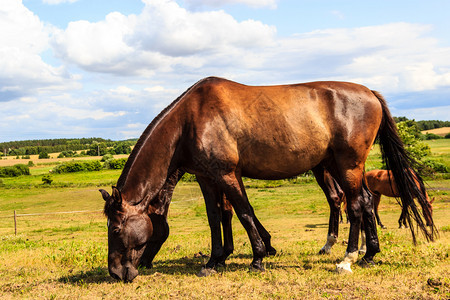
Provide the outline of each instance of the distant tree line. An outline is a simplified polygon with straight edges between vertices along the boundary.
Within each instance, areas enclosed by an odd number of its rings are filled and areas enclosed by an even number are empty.
[[[427,130],[428,130],[445,127],[450,127],[450,121],[430,120],[417,121],[411,120],[414,121],[417,125],[417,126],[420,131]],[[397,124],[398,123],[404,121],[410,121],[408,118],[404,117],[393,117]]]
[[[34,140],[16,141],[0,143],[0,150],[2,151],[2,155],[17,156],[26,156],[40,154],[57,153],[61,152],[60,157],[72,157],[77,156],[76,151],[84,150],[83,155],[100,156],[104,155],[108,153],[115,154],[128,154],[131,152],[131,148],[136,142],[136,140],[114,141],[108,139],[96,138],[82,138],[80,139],[54,139]]]

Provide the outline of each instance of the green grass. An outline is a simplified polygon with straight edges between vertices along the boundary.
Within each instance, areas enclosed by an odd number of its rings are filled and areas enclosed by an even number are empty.
[[[208,254],[210,250],[210,234],[204,205],[200,190],[196,183],[178,183],[169,213],[170,236],[156,257],[153,270],[143,269],[134,282],[127,284],[115,281],[108,275],[106,220],[101,212],[104,203],[98,191],[99,187],[109,189],[116,181],[121,171],[107,170],[96,172],[53,175],[54,185],[43,186],[41,178],[51,166],[39,166],[32,169],[32,175],[3,180],[0,199],[0,298],[89,299],[103,298],[212,299],[389,299],[448,299],[450,295],[450,195],[450,179],[428,180],[430,197],[435,197],[433,216],[440,232],[439,240],[427,244],[422,237],[416,247],[412,243],[409,230],[396,228],[400,209],[395,199],[383,197],[380,206],[380,215],[387,229],[378,229],[381,251],[375,258],[376,266],[367,269],[354,265],[352,275],[344,276],[334,273],[335,266],[342,258],[345,251],[349,225],[340,225],[340,237],[331,254],[323,256],[316,254],[326,241],[329,210],[324,195],[315,182],[303,177],[297,182],[266,182],[246,180],[247,193],[258,217],[271,234],[273,245],[279,252],[276,256],[264,259],[266,273],[256,273],[247,271],[252,258],[248,236],[235,216],[233,220],[235,251],[227,261],[227,266],[219,270],[218,274],[205,278],[195,276],[207,260],[199,252]],[[432,144],[432,149],[439,158],[449,161],[450,143],[444,139]],[[92,212],[84,213],[19,216],[17,220],[18,236],[14,235],[13,210],[20,214],[48,213],[85,210]],[[367,169],[377,168],[379,154],[375,147],[368,159]]]

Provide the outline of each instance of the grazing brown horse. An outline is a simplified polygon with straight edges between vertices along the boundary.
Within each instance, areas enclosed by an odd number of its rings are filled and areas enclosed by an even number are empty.
[[[415,183],[415,179],[422,181],[413,169],[414,161],[408,157],[396,132],[395,124],[381,95],[358,84],[339,82],[317,82],[292,85],[270,86],[248,86],[223,79],[211,77],[202,80],[192,86],[156,117],[143,133],[130,156],[111,196],[106,191],[102,191],[108,223],[108,269],[113,277],[127,281],[133,280],[138,273],[137,266],[146,253],[149,243],[161,243],[164,221],[151,217],[160,205],[155,203],[166,196],[164,189],[170,190],[178,179],[174,174],[180,172],[188,172],[196,175],[204,195],[211,232],[212,246],[211,257],[206,267],[214,267],[221,259],[224,253],[221,236],[220,202],[225,194],[249,236],[253,252],[252,268],[262,270],[262,259],[267,254],[261,227],[248,200],[242,181],[242,176],[261,179],[279,179],[292,177],[312,169],[319,179],[326,168],[336,180],[347,197],[350,222],[349,241],[344,261],[337,266],[338,271],[351,272],[350,265],[356,261],[360,225],[363,218],[367,242],[366,261],[372,261],[379,248],[377,233],[370,198],[365,196],[363,185],[363,168],[371,146],[378,134],[386,162],[393,173],[409,220],[412,216],[428,240],[433,240],[436,234],[435,227],[427,228],[417,210],[414,199],[423,204],[426,198]],[[411,231],[415,242],[415,228],[411,226]]]
[[[369,190],[373,193],[374,209],[375,215],[378,225],[383,228],[386,228],[381,222],[378,212],[379,202],[380,204],[381,195],[384,195],[388,197],[399,197],[399,193],[396,185],[395,180],[392,176],[390,171],[384,170],[374,170],[366,172],[365,176]],[[427,226],[432,226],[432,220],[431,218],[432,214],[432,204],[434,199],[430,201],[429,197],[426,191],[422,189],[422,191],[426,198],[426,204],[427,208],[426,210],[430,212],[430,214],[424,213],[424,216]],[[403,224],[407,228],[406,220],[402,209],[402,212],[398,221],[399,225],[401,229]],[[416,179],[417,188],[420,188],[419,182]]]

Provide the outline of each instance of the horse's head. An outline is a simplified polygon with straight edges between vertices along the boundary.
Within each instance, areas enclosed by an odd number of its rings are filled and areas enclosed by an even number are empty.
[[[122,201],[122,196],[120,192],[117,188],[113,187],[112,196],[104,190],[100,190],[105,201],[105,205],[104,212],[108,219],[108,267],[110,275],[116,279],[131,282],[138,274],[138,266],[147,244],[153,233],[153,227],[152,222],[147,213],[138,206],[129,205],[126,201]]]

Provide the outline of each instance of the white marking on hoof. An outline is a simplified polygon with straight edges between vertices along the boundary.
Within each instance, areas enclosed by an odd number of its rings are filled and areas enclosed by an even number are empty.
[[[206,277],[217,273],[217,271],[213,269],[202,267],[201,271],[196,275],[199,277]]]
[[[344,262],[344,261],[336,265],[336,272],[340,274],[352,274],[351,265],[349,262]]]
[[[341,263],[337,264],[336,268],[336,272],[340,274],[351,274],[352,272],[351,268],[351,264],[356,262],[358,257],[358,251],[357,251],[349,253],[347,252],[346,251],[344,259]]]
[[[331,249],[333,246],[337,241],[337,237],[333,235],[328,235],[327,237],[327,241],[326,243],[319,252],[321,254],[329,254],[331,253]]]

